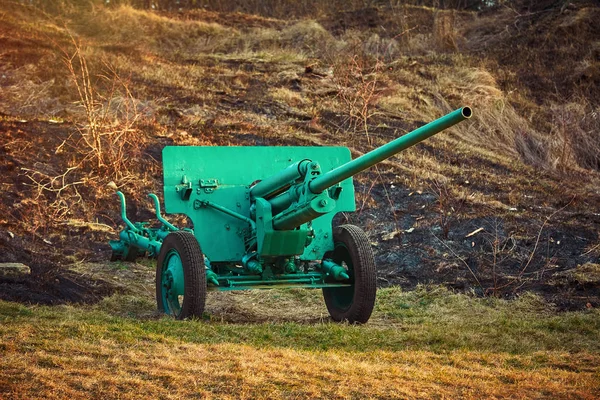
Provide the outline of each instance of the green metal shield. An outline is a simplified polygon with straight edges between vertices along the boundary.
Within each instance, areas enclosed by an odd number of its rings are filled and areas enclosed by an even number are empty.
[[[213,262],[239,262],[245,252],[244,237],[249,228],[249,223],[209,207],[202,207],[200,201],[209,201],[249,218],[251,204],[249,190],[252,183],[258,180],[262,180],[276,174],[295,162],[307,159],[319,162],[323,173],[327,172],[351,160],[350,150],[345,147],[212,147],[168,146],[163,151],[164,195],[166,212],[173,214],[184,214],[193,221],[195,235],[207,257]],[[333,249],[331,221],[337,212],[355,210],[354,188],[351,177],[341,182],[342,190],[334,212],[322,216],[311,222],[315,233],[315,238],[302,254],[301,259],[308,260],[321,260],[325,252]]]

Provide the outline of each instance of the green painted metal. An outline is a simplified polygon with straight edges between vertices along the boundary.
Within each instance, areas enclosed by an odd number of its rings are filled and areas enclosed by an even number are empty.
[[[308,234],[308,230],[303,228],[281,232],[276,232],[273,226],[273,219],[271,211],[270,203],[264,199],[258,198],[256,201],[257,228],[256,232],[257,238],[257,251],[260,256],[286,256],[302,254],[307,246]]]
[[[255,229],[256,223],[251,219],[234,211],[221,206],[218,204],[211,202],[207,200],[197,200],[196,205],[200,207],[211,207],[226,214],[238,219],[244,221],[248,223],[252,229]]]
[[[277,282],[279,281],[260,281],[260,284],[239,285],[224,287],[208,287],[207,290],[211,292],[224,291],[253,290],[270,289],[279,288],[277,289],[292,288],[296,289],[299,288],[313,289],[334,288],[348,288],[352,289],[352,284],[336,283],[317,283],[312,281],[304,283],[302,282],[295,282],[291,283],[286,281]]]
[[[445,129],[471,116],[471,108],[463,107],[352,161],[349,149],[342,147],[211,147],[167,146],[163,151],[164,192],[165,210],[171,214],[184,214],[192,221],[194,234],[205,257],[205,272],[209,289],[220,291],[280,287],[305,287],[335,289],[337,308],[344,309],[354,303],[354,270],[349,251],[343,244],[333,242],[332,220],[336,213],[355,211],[355,203],[352,176]],[[119,235],[120,240],[110,242],[115,258],[129,259],[144,253],[156,258],[167,235],[179,229],[161,216],[159,198],[150,193],[160,227],[150,228],[144,223],[133,223],[127,218],[125,196],[118,192],[122,210],[121,215],[126,227]],[[185,292],[182,258],[175,250],[170,250],[160,271],[162,300],[176,315],[180,310],[180,301]]]
[[[166,256],[161,273],[163,304],[168,305],[170,313],[177,315],[181,312],[181,298],[184,294],[185,285],[183,267],[180,255],[175,250],[171,250]]]
[[[239,262],[246,253],[245,243],[252,235],[252,228],[249,223],[209,207],[203,206],[201,201],[208,201],[242,215],[250,217],[253,204],[251,197],[251,184],[257,181],[262,181],[280,173],[294,164],[307,159],[317,160],[323,171],[329,171],[342,164],[351,160],[350,151],[344,147],[212,147],[168,146],[163,151],[164,194],[165,210],[171,214],[186,214],[194,225],[194,233],[200,244],[203,251],[212,263],[225,262]],[[326,251],[332,250],[331,235],[332,219],[336,212],[349,212],[355,210],[354,187],[351,178],[341,182],[342,191],[333,211],[312,221],[311,225],[314,232],[314,241],[301,253],[300,258],[306,260],[320,260]],[[187,200],[182,200],[180,193],[183,188],[192,189]],[[208,179],[212,179],[218,182],[216,186],[199,182]]]
[[[157,196],[153,194],[148,195],[154,202],[157,218],[164,224],[159,228],[147,228],[145,223],[132,223],[128,218],[126,214],[126,200],[124,194],[118,190],[117,194],[120,200],[121,208],[121,218],[128,227],[120,232],[118,241],[111,240],[109,243],[113,254],[112,259],[122,259],[132,261],[137,256],[147,254],[151,257],[157,256],[164,239],[169,233],[178,229],[163,218],[160,213],[160,207]]]
[[[165,219],[162,217],[160,209],[160,203],[158,198],[155,194],[151,193],[147,196],[152,199],[155,209],[157,219],[170,231],[174,231],[178,230],[178,229]],[[124,202],[124,197],[123,200]]]
[[[261,198],[265,198],[272,197],[277,194],[281,193],[286,186],[291,185],[306,174],[308,168],[311,162],[309,159],[304,159],[291,165],[282,171],[263,180],[262,180],[251,188],[250,192],[252,199]]]
[[[372,151],[321,176],[314,179],[309,186],[310,190],[314,193],[320,193],[330,187],[402,151],[462,121],[471,117],[472,111],[470,107],[463,107],[405,135],[398,138],[391,142]]]
[[[218,277],[218,275],[212,271],[211,265],[209,260],[207,259],[209,258],[204,257],[205,271],[207,283],[215,286],[219,286]]]
[[[211,287],[210,289],[214,291],[227,291],[236,290],[259,289],[270,289],[275,286],[280,287],[300,287],[311,288],[334,287],[351,287],[350,283],[337,282],[333,283],[325,283],[326,275],[321,272],[308,272],[310,273],[286,274],[281,274],[273,278],[265,280],[263,279],[258,279],[254,276],[233,275],[227,276],[219,276],[219,287]]]
[[[134,232],[138,232],[138,229],[134,225],[128,218],[126,214],[126,200],[124,195],[121,191],[117,191],[116,193],[120,200],[121,210],[121,218],[123,221],[127,226],[128,228]]]
[[[334,279],[339,281],[340,280],[346,280],[350,279],[349,275],[347,270],[332,260],[330,259],[324,259],[322,262],[322,269],[326,276],[330,276]]]
[[[343,269],[349,277],[354,277],[354,266],[349,251],[343,243],[336,243],[333,252],[328,254],[333,258],[322,261],[326,265],[331,262],[334,266],[336,265]],[[351,306],[351,305],[354,300],[354,288],[353,285],[334,289],[336,292],[334,299],[337,308],[346,309]],[[340,266],[345,264],[346,268]],[[327,288],[323,289],[327,291]]]

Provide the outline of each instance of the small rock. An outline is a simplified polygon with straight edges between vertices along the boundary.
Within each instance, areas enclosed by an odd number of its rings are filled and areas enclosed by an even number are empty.
[[[382,238],[383,241],[386,241],[394,239],[400,232],[396,230],[391,232],[390,232],[383,235]]]
[[[24,275],[29,275],[31,272],[30,267],[24,264],[20,263],[0,263],[0,276],[5,277],[16,277]]]
[[[468,238],[473,236],[477,234],[482,231],[484,231],[484,228],[482,227],[479,228],[466,235],[465,238]]]

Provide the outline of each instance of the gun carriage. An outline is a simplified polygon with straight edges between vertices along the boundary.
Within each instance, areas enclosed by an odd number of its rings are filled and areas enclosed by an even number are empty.
[[[126,203],[123,193],[117,192],[121,202],[121,216],[126,226],[120,233],[119,240],[111,241],[112,259],[133,261],[136,257],[144,255],[157,258],[156,277],[156,296],[158,309],[179,319],[201,317],[204,311],[207,292],[282,287],[321,288],[328,311],[334,320],[355,323],[367,323],[374,307],[376,295],[376,265],[369,239],[362,229],[353,225],[331,226],[335,213],[356,211],[352,176],[457,123],[471,117],[470,107],[463,107],[445,116],[353,160],[346,147],[213,147],[167,146],[163,151],[164,195],[165,208],[168,213],[186,215],[193,224],[193,229],[180,229],[168,222],[161,214],[158,197],[150,193],[161,227],[151,228],[145,223],[133,223],[126,217]]]

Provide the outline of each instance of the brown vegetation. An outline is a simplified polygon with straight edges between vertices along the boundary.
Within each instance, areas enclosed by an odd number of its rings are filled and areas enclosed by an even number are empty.
[[[600,55],[599,8],[591,1],[500,1],[498,6],[474,12],[475,1],[181,1],[181,12],[165,1],[115,1],[85,0],[2,1],[0,15],[0,262],[22,262],[31,267],[31,277],[0,277],[0,299],[36,304],[93,303],[75,306],[26,306],[0,300],[0,398],[162,397],[251,398],[441,398],[594,398],[598,390],[598,332],[600,232]],[[475,118],[397,156],[355,179],[358,212],[336,217],[365,227],[375,248],[380,288],[375,314],[367,327],[328,324],[319,293],[308,291],[218,293],[209,297],[207,321],[181,323],[156,317],[151,262],[108,264],[108,242],[121,228],[114,184],[128,195],[131,219],[154,219],[146,192],[161,192],[161,149],[166,145],[346,145],[355,157],[462,105],[473,105]],[[450,289],[422,288],[429,281]]]
[[[2,74],[0,104],[5,176],[3,182],[4,227],[20,240],[4,243],[9,261],[20,259],[13,246],[31,251],[31,255],[54,253],[56,257],[75,261],[82,257],[101,260],[107,253],[98,252],[109,235],[73,220],[118,227],[117,205],[107,184],[112,181],[132,197],[130,214],[138,218],[151,217],[144,200],[146,190],[160,192],[160,149],[167,144],[210,145],[310,145],[347,144],[356,156],[465,103],[475,106],[475,120],[457,127],[384,163],[375,174],[356,177],[361,212],[343,217],[366,226],[374,241],[381,240],[377,250],[382,282],[412,285],[425,280],[441,281],[458,288],[470,288],[481,294],[511,295],[525,288],[547,289],[544,276],[595,260],[585,249],[598,241],[597,230],[599,128],[596,39],[594,20],[599,9],[581,1],[566,8],[502,8],[483,12],[445,11],[409,5],[362,9],[351,3],[342,11],[312,10],[317,19],[283,20],[266,11],[260,16],[198,9],[176,14],[146,11],[126,5],[107,7],[89,2],[53,1],[40,9],[9,1],[1,16]],[[471,240],[464,235],[480,227],[485,231]],[[551,299],[565,301],[550,287]],[[582,307],[578,300],[564,307]],[[596,292],[586,292],[584,303]]]

